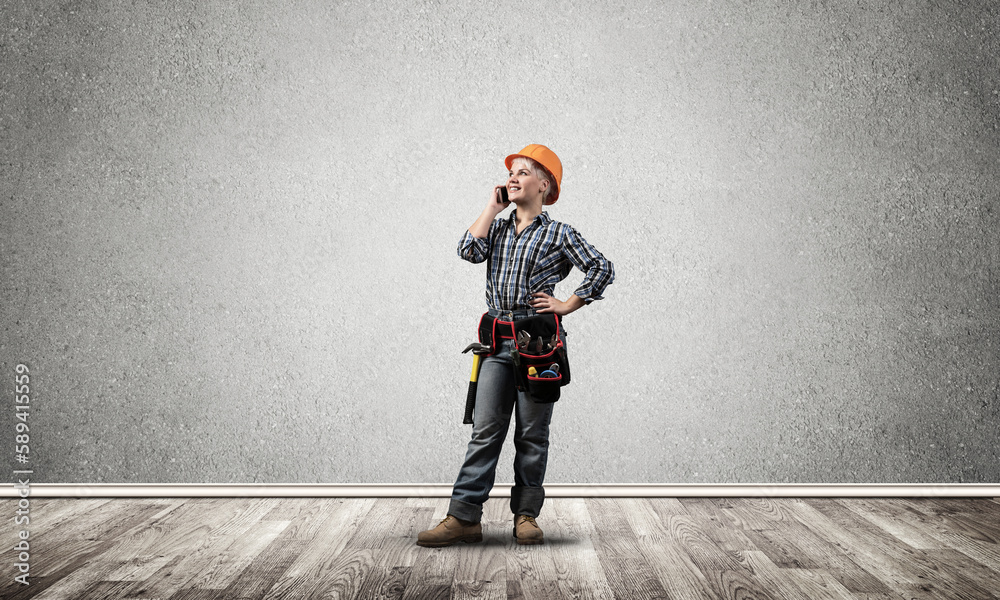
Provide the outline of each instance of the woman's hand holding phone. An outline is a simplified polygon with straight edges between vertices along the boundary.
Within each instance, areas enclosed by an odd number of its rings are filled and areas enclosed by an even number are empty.
[[[494,215],[498,214],[508,207],[510,203],[505,185],[499,185],[494,187],[487,207]]]
[[[505,185],[499,185],[494,187],[491,192],[490,197],[480,216],[473,225],[469,228],[469,232],[476,238],[483,238],[487,237],[491,224],[496,217],[511,204],[507,195],[507,191]]]

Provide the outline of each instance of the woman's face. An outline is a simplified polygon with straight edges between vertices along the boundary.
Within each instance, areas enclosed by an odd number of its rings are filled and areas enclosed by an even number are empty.
[[[528,167],[523,161],[515,160],[512,164],[510,173],[506,185],[510,201],[518,204],[529,201],[541,196],[543,188],[543,181],[534,175]]]

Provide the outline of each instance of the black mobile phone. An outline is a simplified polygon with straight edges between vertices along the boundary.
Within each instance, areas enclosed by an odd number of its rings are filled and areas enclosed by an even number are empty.
[[[504,204],[509,203],[508,192],[507,188],[504,186],[500,188],[500,202]]]

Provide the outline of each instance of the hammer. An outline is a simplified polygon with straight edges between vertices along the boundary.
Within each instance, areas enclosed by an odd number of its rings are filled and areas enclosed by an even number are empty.
[[[492,354],[492,347],[488,345],[477,342],[469,345],[462,353],[466,353],[472,350],[474,354],[473,363],[464,416],[463,424],[473,424],[473,416],[476,398],[478,376],[481,365],[481,356]]]

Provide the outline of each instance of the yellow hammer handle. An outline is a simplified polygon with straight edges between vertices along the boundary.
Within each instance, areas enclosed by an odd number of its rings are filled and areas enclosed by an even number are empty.
[[[470,381],[472,383],[476,383],[478,379],[479,370],[481,358],[478,354],[473,354],[473,364],[471,376]]]

